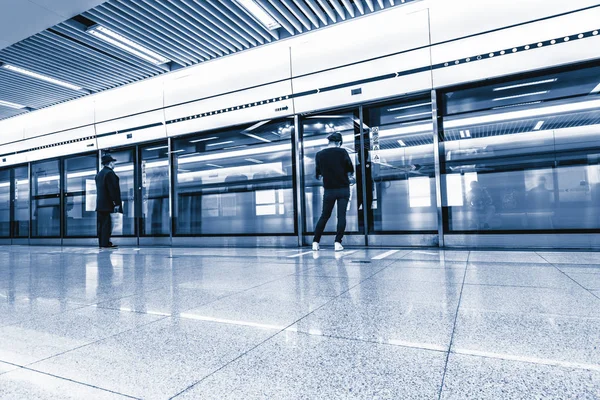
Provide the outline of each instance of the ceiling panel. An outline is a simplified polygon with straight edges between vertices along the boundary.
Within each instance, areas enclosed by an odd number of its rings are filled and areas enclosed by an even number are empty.
[[[0,100],[21,104],[31,109],[41,108],[89,94],[131,83],[173,70],[189,66],[317,29],[346,20],[417,0],[395,1],[347,0],[253,0],[273,18],[280,27],[271,31],[234,0],[112,0],[105,2],[91,0],[0,0],[0,25],[14,21],[24,21],[23,15],[30,15],[26,21],[38,19],[45,23],[52,21],[50,14],[72,15],[76,11],[82,14],[54,25],[36,34],[0,50],[0,63],[13,65],[81,87],[83,90],[72,90],[0,68]],[[89,28],[98,24],[170,61],[166,64],[156,65],[90,34]],[[15,111],[0,110],[0,119],[12,116]],[[33,30],[35,26],[30,26],[20,34]],[[85,6],[95,6],[87,11],[81,10]]]

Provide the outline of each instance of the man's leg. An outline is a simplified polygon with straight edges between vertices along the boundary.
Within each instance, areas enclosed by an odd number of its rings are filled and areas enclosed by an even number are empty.
[[[112,227],[110,213],[108,212],[98,212],[98,217],[100,221],[99,234],[99,243],[100,247],[109,247],[110,241],[109,243],[111,232]]]
[[[342,193],[337,199],[337,231],[335,241],[336,242],[341,244],[345,232],[346,224],[346,216],[347,208],[349,201],[349,193]]]
[[[313,242],[319,243],[324,230],[333,210],[334,204],[335,206],[336,197],[327,190],[326,189],[324,193],[323,202],[322,213],[319,219],[315,228],[315,235],[313,239]]]

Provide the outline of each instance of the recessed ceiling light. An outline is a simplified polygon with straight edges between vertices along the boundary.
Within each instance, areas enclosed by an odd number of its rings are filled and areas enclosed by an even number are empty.
[[[15,103],[0,100],[0,106],[2,106],[17,109],[21,109],[26,108],[26,106]]]
[[[405,147],[406,145],[404,141],[402,140],[398,140],[396,141],[400,144],[398,145]]]
[[[87,30],[88,33],[123,50],[128,52],[153,64],[158,65],[164,64],[170,62],[171,60],[127,38],[101,25],[94,25]]]
[[[78,86],[56,79],[19,67],[9,64],[3,64],[2,67],[11,71],[15,72],[35,78],[41,80],[61,86],[74,90],[82,90],[82,88]]]
[[[550,91],[538,91],[540,92],[535,92],[522,94],[510,96],[502,97],[493,99],[492,101],[499,101],[512,99],[526,97],[540,95],[548,93]]]
[[[241,133],[247,136],[261,141],[270,143],[272,141],[254,134],[248,133],[243,133],[245,132]]]
[[[540,130],[543,125],[545,121],[540,121],[535,125],[534,130]]]
[[[249,14],[260,22],[264,26],[270,30],[274,30],[282,27],[266,10],[265,10],[258,4],[253,0],[236,0],[236,2],[246,10]]]
[[[223,142],[214,143],[210,144],[207,144],[207,147],[217,146],[222,145],[233,143],[233,141],[225,141]]]
[[[523,87],[538,85],[548,83],[556,82],[558,78],[551,78],[553,79],[549,79],[538,81],[525,83],[512,85],[498,88],[494,88],[493,91],[499,91],[506,90]]]

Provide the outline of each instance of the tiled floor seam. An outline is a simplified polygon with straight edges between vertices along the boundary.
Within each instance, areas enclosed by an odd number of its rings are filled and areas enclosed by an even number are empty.
[[[466,279],[467,272],[469,264],[469,260],[471,253],[470,251],[465,262],[465,268],[460,292],[457,304],[454,322],[451,335],[443,371],[442,378],[439,390],[438,396],[438,400],[441,400],[443,392],[446,375],[450,356],[451,352],[457,324],[460,308],[463,293]]]
[[[346,290],[342,292],[338,295],[330,299],[325,303],[290,324],[267,338],[258,344],[249,349],[228,362],[196,382],[193,383],[183,390],[168,399],[171,400],[176,398],[194,387],[203,381],[207,379],[225,368],[248,354],[269,341],[281,333],[284,332],[294,325],[337,299],[348,292],[374,276],[389,267],[389,265],[372,274]]]
[[[140,398],[118,392],[108,389],[93,385],[81,382],[67,378],[45,372],[40,371],[35,369],[24,366],[18,366],[14,364],[10,364],[17,366],[17,369],[6,372],[7,373],[15,372],[19,369],[26,370],[52,377],[62,380],[89,387],[107,392],[118,395],[124,397],[137,400],[141,400]]]
[[[600,297],[591,290],[587,288],[582,285],[578,281],[574,279],[568,274],[563,271],[557,266],[553,263],[549,262],[548,260],[538,253],[536,251],[536,254],[547,262],[555,268],[569,279],[575,283],[580,287],[586,291],[600,301]]]

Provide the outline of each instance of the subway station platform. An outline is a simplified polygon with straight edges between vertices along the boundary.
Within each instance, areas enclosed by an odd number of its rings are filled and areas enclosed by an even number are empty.
[[[447,251],[423,249],[351,249],[338,253],[327,247],[318,253],[303,249],[122,248],[114,251],[91,248],[0,246],[0,399],[426,399],[600,399],[600,252],[549,252]]]

